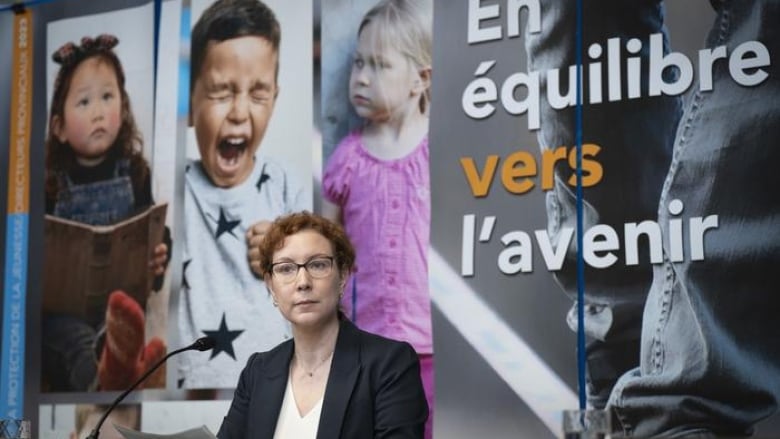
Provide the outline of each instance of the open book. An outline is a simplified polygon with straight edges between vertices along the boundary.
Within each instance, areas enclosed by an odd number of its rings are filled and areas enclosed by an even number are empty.
[[[72,315],[93,323],[101,321],[104,316],[107,299],[110,292],[120,289],[136,299],[144,309],[147,297],[151,289],[154,276],[150,269],[149,264],[154,247],[163,241],[167,204],[159,204],[116,224],[107,226],[93,226],[48,215],[45,219],[45,242],[43,308],[46,312]]]
[[[173,434],[161,435],[146,433],[142,433],[117,425],[113,425],[122,435],[126,439],[217,439],[214,435],[207,427],[203,426]]]

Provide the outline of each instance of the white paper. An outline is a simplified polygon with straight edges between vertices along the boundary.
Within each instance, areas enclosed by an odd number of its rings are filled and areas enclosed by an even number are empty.
[[[118,425],[113,425],[125,439],[216,439],[213,433],[205,426],[200,427],[172,434],[161,435],[155,434],[138,432]]]

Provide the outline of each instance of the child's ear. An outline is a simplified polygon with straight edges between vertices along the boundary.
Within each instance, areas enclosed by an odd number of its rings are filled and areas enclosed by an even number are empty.
[[[413,90],[413,94],[421,94],[430,88],[431,82],[431,77],[432,71],[431,67],[425,67],[418,70],[418,76],[415,80]]]
[[[50,129],[53,134],[58,140],[61,143],[66,143],[67,140],[64,135],[62,127],[62,121],[60,115],[54,115],[51,119],[50,125]]]

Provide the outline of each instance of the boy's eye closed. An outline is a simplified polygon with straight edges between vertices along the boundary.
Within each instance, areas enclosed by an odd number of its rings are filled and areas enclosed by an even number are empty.
[[[214,91],[209,93],[208,95],[208,99],[217,101],[222,102],[226,101],[232,98],[232,93],[228,90],[217,90],[219,91]]]
[[[269,91],[263,90],[258,90],[260,91],[255,91],[250,94],[252,100],[259,103],[263,103],[269,100],[271,95]]]

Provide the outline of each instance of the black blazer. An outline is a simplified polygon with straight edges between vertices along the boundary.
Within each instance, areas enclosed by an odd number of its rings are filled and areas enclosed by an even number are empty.
[[[324,396],[317,439],[423,438],[428,409],[420,375],[419,360],[414,350],[408,343],[391,340],[360,330],[347,320],[342,319]],[[253,354],[241,374],[231,406],[216,437],[222,439],[272,439],[279,415],[289,374],[290,364],[294,350],[294,340],[289,340],[266,352]]]

